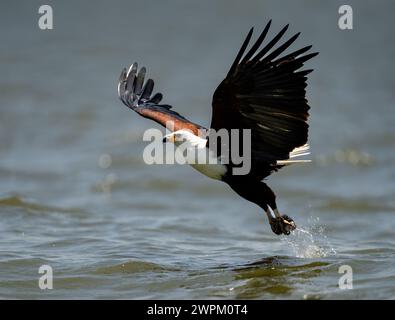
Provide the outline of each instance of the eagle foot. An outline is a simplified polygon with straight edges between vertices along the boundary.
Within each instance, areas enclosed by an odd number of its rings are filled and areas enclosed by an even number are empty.
[[[291,231],[295,230],[296,229],[296,225],[292,218],[286,215],[281,215],[280,217],[272,218],[271,218],[269,222],[272,230],[275,234],[280,235],[282,234],[289,235]]]

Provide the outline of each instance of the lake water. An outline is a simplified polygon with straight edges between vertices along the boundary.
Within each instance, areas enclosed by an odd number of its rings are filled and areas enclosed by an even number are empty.
[[[74,1],[50,1],[54,11],[54,30],[41,31],[37,26],[39,1],[25,2],[3,1],[1,5],[0,96],[0,298],[69,299],[83,298],[246,299],[395,299],[395,169],[395,79],[392,60],[395,55],[393,36],[394,1],[347,1],[354,8],[354,30],[341,31],[337,25],[340,1],[217,1],[201,0],[190,4],[180,1],[97,1],[93,3]],[[227,71],[248,29],[253,25],[260,31],[271,17],[274,21],[271,35],[287,23],[291,24],[289,34],[303,32],[293,48],[311,44],[321,54],[306,66],[316,70],[309,78],[308,96],[311,107],[310,138],[313,163],[286,168],[270,177],[267,181],[277,194],[280,211],[293,217],[300,228],[289,237],[273,235],[262,210],[234,194],[225,184],[208,179],[187,166],[165,165],[147,166],[141,157],[146,143],[141,139],[145,130],[157,126],[125,108],[116,96],[116,84],[121,69],[135,61],[147,66],[149,75],[156,80],[157,90],[164,93],[164,101],[188,118],[207,126],[210,122],[212,93]],[[53,270],[53,290],[40,290],[38,268],[49,264]],[[350,266],[353,272],[353,290],[339,289],[339,267]]]

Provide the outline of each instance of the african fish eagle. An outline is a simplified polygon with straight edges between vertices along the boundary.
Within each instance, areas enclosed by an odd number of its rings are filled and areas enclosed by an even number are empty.
[[[284,234],[288,235],[296,228],[296,224],[289,216],[280,214],[277,207],[275,194],[263,180],[271,174],[286,165],[306,161],[293,159],[298,156],[309,154],[308,137],[308,127],[309,107],[306,97],[307,76],[312,70],[300,70],[304,63],[318,54],[318,52],[305,54],[313,46],[307,46],[286,55],[281,54],[299,37],[299,32],[273,50],[288,28],[288,24],[270,41],[262,47],[272,22],[270,21],[249,50],[245,53],[253,33],[253,27],[249,32],[240,49],[226,77],[215,90],[212,101],[212,118],[209,130],[251,129],[251,170],[245,175],[235,175],[232,169],[237,165],[231,162],[224,164],[220,161],[216,164],[192,164],[194,168],[211,178],[225,182],[240,196],[256,204],[266,212],[272,230],[276,235]],[[146,70],[143,66],[140,70],[135,62],[127,69],[123,69],[118,83],[118,94],[123,104],[139,114],[164,126],[168,123],[172,123],[171,133],[165,136],[164,141],[174,143],[176,147],[182,142],[189,142],[193,147],[210,151],[210,156],[221,160],[222,155],[215,150],[209,150],[210,135],[202,134],[205,128],[188,120],[173,110],[170,105],[160,104],[162,97],[161,93],[152,94],[155,81],[151,79],[144,81]]]

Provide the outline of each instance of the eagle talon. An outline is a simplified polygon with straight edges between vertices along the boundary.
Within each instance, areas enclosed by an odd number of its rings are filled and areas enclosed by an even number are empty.
[[[291,231],[292,231],[296,229],[296,225],[292,218],[286,215],[282,215],[282,216],[270,219],[270,225],[273,232],[278,235],[285,234],[285,235],[289,235]]]

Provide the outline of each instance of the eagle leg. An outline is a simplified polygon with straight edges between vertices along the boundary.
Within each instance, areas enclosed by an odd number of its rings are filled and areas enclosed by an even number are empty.
[[[292,218],[286,215],[281,215],[278,211],[275,199],[277,199],[273,191],[264,182],[243,178],[239,178],[232,176],[230,180],[225,180],[235,192],[245,199],[254,203],[261,207],[267,214],[272,231],[278,235],[284,234],[289,235],[291,231],[296,230],[296,225]]]
[[[269,219],[269,223],[273,232],[278,235],[285,234],[285,235],[289,235],[291,231],[292,231],[296,229],[296,225],[293,219],[286,215],[282,215],[274,217],[268,215]]]

